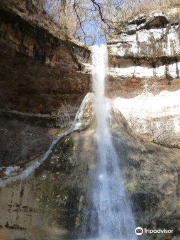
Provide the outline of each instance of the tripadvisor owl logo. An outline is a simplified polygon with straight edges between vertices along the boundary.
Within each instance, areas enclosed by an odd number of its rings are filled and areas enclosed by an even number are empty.
[[[157,229],[151,230],[153,229],[148,229],[144,228],[144,229],[140,227],[137,227],[135,230],[135,234],[138,235],[142,235],[143,233],[146,234],[162,234],[160,233],[166,234],[173,233],[173,230],[161,229]]]
[[[142,235],[143,233],[143,229],[141,227],[137,227],[135,230],[136,235]]]

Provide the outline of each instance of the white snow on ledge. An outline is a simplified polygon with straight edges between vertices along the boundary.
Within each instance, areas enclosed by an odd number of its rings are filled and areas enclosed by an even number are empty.
[[[155,95],[147,91],[140,95],[134,98],[128,99],[118,98],[113,101],[114,106],[123,114],[129,124],[136,133],[144,135],[151,141],[153,141],[163,145],[174,146],[180,146],[180,90],[173,92],[163,91],[159,94]]]
[[[140,66],[129,66],[131,67],[120,68],[122,67],[118,68],[110,68],[110,75],[114,76],[115,77],[119,77],[117,76],[122,77],[149,77],[149,78],[154,76],[153,68],[149,68]],[[164,75],[164,71],[163,70],[161,74],[162,76]]]
[[[144,93],[136,97],[130,99],[120,98],[116,98],[113,103],[121,112],[124,116],[133,112],[134,111],[139,117],[143,118],[149,116],[153,116],[157,118],[159,117],[171,115],[179,115],[180,117],[180,90],[173,92],[166,91],[162,91],[160,94],[154,95],[151,93]]]
[[[180,62],[175,63],[165,66],[165,65],[158,66],[155,68],[143,66],[136,66],[122,67],[118,67],[110,68],[109,72],[111,76],[118,77],[140,77],[140,78],[144,77],[148,78],[157,77],[165,77],[166,73],[171,77],[173,78],[177,78],[180,76],[178,76],[180,72]]]
[[[152,95],[154,94],[148,92],[131,99],[117,98],[113,101],[114,106],[122,113],[131,126],[131,122],[133,119],[139,123],[144,127],[142,128],[134,130],[140,133],[148,133],[149,130],[146,125],[149,120],[152,124],[156,122],[157,130],[163,121],[165,121],[167,126],[171,126],[175,135],[180,134],[180,90],[174,92],[164,91],[157,95]]]

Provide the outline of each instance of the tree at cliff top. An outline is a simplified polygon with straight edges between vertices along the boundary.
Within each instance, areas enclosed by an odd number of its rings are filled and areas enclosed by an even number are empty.
[[[54,0],[43,0],[37,1],[40,6],[44,6],[49,15],[53,16],[53,19],[58,23],[61,28],[63,32],[74,37],[79,40],[89,45],[100,42],[105,42],[106,40],[113,31],[128,20],[136,16],[140,13],[147,13],[153,10],[159,10],[163,11],[170,7],[180,4],[180,0]]]

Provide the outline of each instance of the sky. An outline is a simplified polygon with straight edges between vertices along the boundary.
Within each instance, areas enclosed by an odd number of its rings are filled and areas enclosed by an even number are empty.
[[[82,24],[83,32],[81,28],[79,28],[79,30],[75,37],[78,40],[83,42],[88,45],[98,45],[106,43],[106,39],[105,34],[102,30],[99,22],[90,18],[92,19],[87,22]],[[47,4],[45,6],[46,11],[51,15],[53,15],[55,20],[56,21],[58,20],[57,15],[54,9],[49,7],[49,3],[54,3],[55,1],[53,0],[47,0]],[[111,0],[119,3],[125,0]],[[100,3],[104,1],[102,0],[96,0],[96,2]],[[56,0],[60,5],[61,1],[62,0]],[[85,32],[85,35],[82,33]],[[91,2],[90,0],[88,1]],[[92,3],[92,5],[91,8],[93,5]],[[94,15],[93,11],[92,12]],[[80,38],[78,37],[81,36]]]

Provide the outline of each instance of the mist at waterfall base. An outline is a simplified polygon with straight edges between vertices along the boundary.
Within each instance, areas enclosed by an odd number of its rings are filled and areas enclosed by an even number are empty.
[[[106,74],[108,66],[108,55],[106,45],[101,45],[100,47],[96,46],[93,47],[92,55],[93,71],[93,88],[95,95],[95,99],[94,101],[97,124],[97,128],[96,132],[97,136],[97,167],[93,175],[92,203],[95,214],[92,214],[90,222],[90,234],[89,238],[94,239],[109,240],[113,239],[122,240],[135,240],[138,238],[135,234],[135,224],[131,208],[125,193],[125,189],[119,165],[119,158],[113,145],[111,138],[111,134],[108,125],[108,113],[107,102],[104,96]]]

